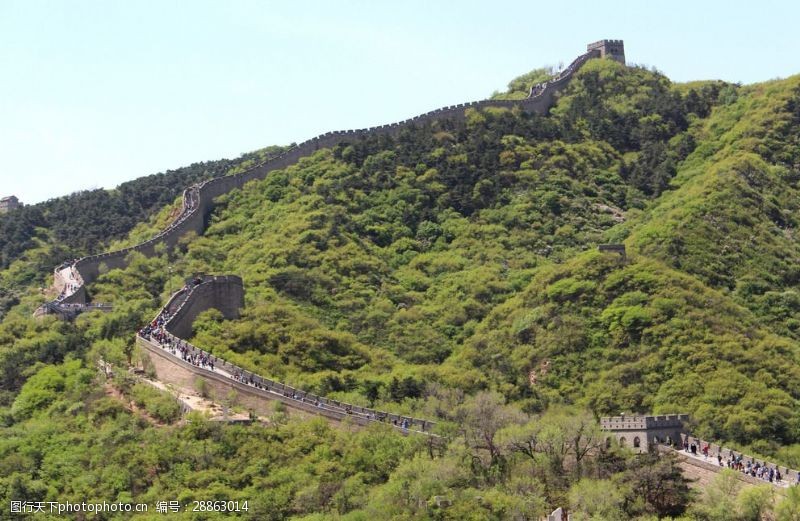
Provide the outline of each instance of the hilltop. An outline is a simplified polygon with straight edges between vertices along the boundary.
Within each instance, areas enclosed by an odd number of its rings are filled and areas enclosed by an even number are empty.
[[[114,304],[114,312],[84,314],[74,324],[29,316],[42,299],[34,284],[65,254],[103,250],[88,241],[93,231],[62,247],[57,234],[81,225],[65,211],[60,224],[5,242],[10,253],[2,281],[19,292],[0,326],[0,356],[6,443],[0,454],[9,485],[48,498],[47,485],[70,497],[152,497],[194,487],[227,498],[262,493],[262,513],[280,517],[339,512],[355,520],[377,515],[423,515],[420,504],[446,494],[456,503],[448,516],[475,511],[479,518],[533,515],[591,489],[618,499],[620,515],[679,514],[688,500],[676,492],[675,504],[662,509],[636,501],[643,462],[613,450],[599,460],[574,465],[567,453],[520,456],[520,440],[547,439],[542,426],[571,433],[572,422],[621,411],[691,412],[697,434],[732,443],[796,467],[800,464],[798,312],[796,213],[800,158],[800,76],[746,87],[714,81],[677,85],[658,72],[592,59],[575,74],[548,115],[511,108],[466,109],[463,121],[442,120],[409,127],[394,136],[375,136],[327,148],[219,198],[203,236],[189,236],[174,252],[149,257],[133,254],[126,270],[109,270],[88,288],[93,301]],[[240,319],[230,322],[212,310],[197,319],[191,341],[245,368],[340,400],[438,418],[461,441],[437,448],[374,430],[349,436],[320,423],[290,423],[265,430],[195,424],[160,430],[143,424],[108,399],[97,397],[90,367],[99,357],[121,363],[129,354],[133,334],[188,275],[199,273],[237,273],[246,285],[246,306]],[[123,195],[125,224],[108,237],[128,246],[154,234],[175,214],[178,176],[160,198],[135,205]],[[185,173],[181,182],[239,170],[253,157]],[[538,70],[511,83],[507,98],[514,98],[545,73]],[[597,252],[598,243],[624,242],[627,258]],[[90,468],[96,487],[61,469]],[[88,455],[99,445],[113,454],[107,461]],[[197,441],[212,449],[201,458],[190,446]],[[140,458],[130,455],[138,442],[148,448]],[[59,457],[72,438],[82,445]],[[37,449],[38,439],[53,436],[53,444]],[[680,484],[668,463],[662,474]],[[56,429],[49,417],[62,418],[65,426]]]

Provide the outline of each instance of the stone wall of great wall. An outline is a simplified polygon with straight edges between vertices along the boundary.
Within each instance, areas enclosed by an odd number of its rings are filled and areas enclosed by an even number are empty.
[[[193,389],[197,378],[204,379],[213,398],[221,402],[232,389],[236,391],[238,404],[261,414],[271,413],[271,404],[278,401],[298,410],[339,421],[346,420],[359,425],[382,422],[404,432],[431,434],[435,422],[409,416],[400,415],[347,403],[321,396],[260,376],[213,355],[182,339],[191,336],[193,321],[200,312],[213,308],[220,310],[225,317],[232,318],[237,316],[244,303],[242,281],[238,276],[207,276],[203,275],[189,281],[185,287],[175,293],[160,311],[157,317],[166,317],[164,328],[169,334],[165,341],[159,341],[149,334],[137,334],[136,343],[147,357],[159,380],[186,389]],[[182,353],[183,348],[188,355],[203,356],[214,360],[214,368],[191,363]]]
[[[706,441],[691,435],[686,427],[691,418],[686,414],[674,414],[670,415],[625,415],[600,418],[600,428],[614,436],[620,444],[639,452],[654,450],[677,453],[683,463],[718,473],[723,468],[728,468],[728,461],[732,458],[740,459],[745,468],[748,464],[780,470],[783,478],[781,483],[773,483],[778,486],[799,483],[800,475],[797,470],[771,463],[762,458],[753,457],[715,443]],[[765,480],[746,475],[740,472],[738,474],[741,480],[754,483],[765,483]],[[703,452],[704,447],[708,447],[707,456]],[[718,456],[722,458],[722,466],[719,461]],[[684,445],[689,449],[684,451]]]
[[[627,415],[601,418],[600,425],[603,430],[614,433],[619,443],[635,450],[647,451],[653,446],[657,446],[666,442],[676,443],[684,431],[684,423],[689,420],[689,416],[685,414],[674,414],[672,415],[648,416]]]
[[[698,453],[702,453],[703,447],[708,446],[708,458],[701,463],[710,468],[719,468],[717,456],[721,455],[724,465],[731,455],[735,457],[741,457],[743,464],[751,463],[751,465],[760,464],[758,466],[776,469],[780,468],[783,480],[787,484],[793,484],[800,483],[800,471],[772,463],[762,458],[747,455],[740,451],[725,447],[719,444],[701,439],[690,434],[685,433],[681,435],[681,441],[687,441],[690,445],[694,444]],[[698,464],[698,458],[692,458],[692,464]],[[762,479],[755,482],[764,483]]]
[[[196,317],[202,312],[213,308],[221,311],[224,318],[231,320],[239,317],[239,310],[244,307],[244,289],[241,277],[233,275],[217,276],[203,277],[203,282],[189,289],[193,282],[190,282],[187,286],[185,298],[181,293],[176,299],[171,299],[170,304],[174,309],[170,309],[171,318],[166,328],[170,333],[179,338],[188,338],[192,336],[192,325]]]
[[[70,304],[73,310],[89,301],[85,286],[93,282],[102,271],[127,267],[127,256],[133,252],[139,252],[147,256],[154,256],[156,245],[163,244],[170,248],[174,247],[180,238],[190,231],[201,235],[204,230],[206,217],[213,208],[214,199],[235,189],[241,188],[249,181],[265,178],[269,172],[287,167],[320,149],[332,147],[344,142],[350,142],[381,134],[395,136],[405,129],[414,126],[421,126],[437,120],[464,121],[467,108],[481,109],[489,107],[509,107],[519,106],[526,112],[545,114],[555,102],[557,93],[565,87],[574,73],[589,59],[600,56],[602,50],[592,49],[577,58],[556,77],[544,84],[533,87],[528,97],[522,100],[485,100],[458,104],[434,110],[400,122],[363,129],[329,132],[315,137],[295,146],[281,154],[238,174],[215,178],[188,188],[184,191],[182,212],[170,226],[148,241],[120,250],[84,257],[57,267],[54,274],[55,286],[61,293],[58,298],[41,306],[37,311],[36,315],[53,314],[65,315],[59,307]],[[64,282],[66,272],[72,273],[70,280],[75,281],[74,287]]]

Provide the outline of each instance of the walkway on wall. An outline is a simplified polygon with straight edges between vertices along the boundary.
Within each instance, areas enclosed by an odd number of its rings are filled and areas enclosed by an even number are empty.
[[[759,468],[778,469],[782,475],[780,481],[775,477],[771,483],[767,477],[758,477],[735,469],[739,480],[752,484],[770,484],[778,488],[785,488],[798,485],[798,472],[784,466],[780,466],[745,456],[740,452],[734,452],[735,457],[741,456],[746,469],[747,462],[751,463],[751,468],[758,462]],[[710,453],[706,458],[699,449],[697,453],[665,446],[664,450],[675,454],[679,460],[695,467],[716,473],[718,473],[727,468],[731,450],[722,449],[722,465],[720,465],[717,452]]]

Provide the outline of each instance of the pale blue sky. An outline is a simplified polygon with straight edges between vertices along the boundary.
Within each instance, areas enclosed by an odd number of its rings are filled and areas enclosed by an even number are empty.
[[[87,188],[111,187],[130,179],[205,160],[232,157],[267,145],[297,142],[329,130],[358,128],[395,121],[438,107],[487,97],[514,77],[542,65],[568,63],[592,41],[604,38],[624,38],[628,61],[658,68],[676,81],[718,78],[749,83],[798,74],[800,2],[677,1],[663,2],[630,1],[560,2],[509,1],[442,2],[409,0],[401,2],[355,1],[65,1],[0,0],[0,196],[14,194],[29,203]]]

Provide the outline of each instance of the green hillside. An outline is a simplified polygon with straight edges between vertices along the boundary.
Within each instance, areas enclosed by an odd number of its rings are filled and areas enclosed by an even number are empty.
[[[188,236],[176,251],[147,259],[137,254],[126,270],[110,270],[88,288],[94,301],[114,304],[114,312],[82,314],[73,324],[29,317],[43,298],[36,283],[53,268],[49,262],[82,244],[58,245],[54,229],[45,228],[13,249],[0,283],[16,292],[0,325],[0,508],[16,497],[127,500],[249,499],[257,506],[241,516],[252,519],[535,519],[562,504],[596,519],[653,519],[659,515],[713,520],[714,499],[690,496],[671,459],[638,458],[604,442],[596,417],[621,411],[691,413],[694,433],[800,467],[800,296],[798,288],[800,245],[795,237],[800,156],[800,76],[746,87],[714,81],[677,85],[658,72],[592,59],[577,72],[547,117],[507,109],[468,110],[465,123],[443,121],[324,150],[219,199],[204,236]],[[165,398],[118,375],[114,385],[146,414],[134,413],[106,392],[93,367],[101,359],[122,366],[132,356],[133,336],[187,276],[197,272],[238,274],[245,282],[246,306],[240,319],[229,321],[213,310],[196,320],[192,342],[251,371],[341,400],[439,420],[441,439],[410,439],[378,428],[356,432],[275,412],[268,427],[219,426],[198,418],[182,424]],[[139,224],[107,238],[131,245],[167,224],[176,204],[159,200],[160,209],[120,210]],[[548,73],[540,69],[512,81],[505,96],[513,99]],[[742,494],[726,519],[745,519],[752,497]],[[596,251],[605,242],[625,242],[627,258]],[[800,497],[788,496],[782,510],[800,509]],[[654,480],[665,488],[647,493]]]

